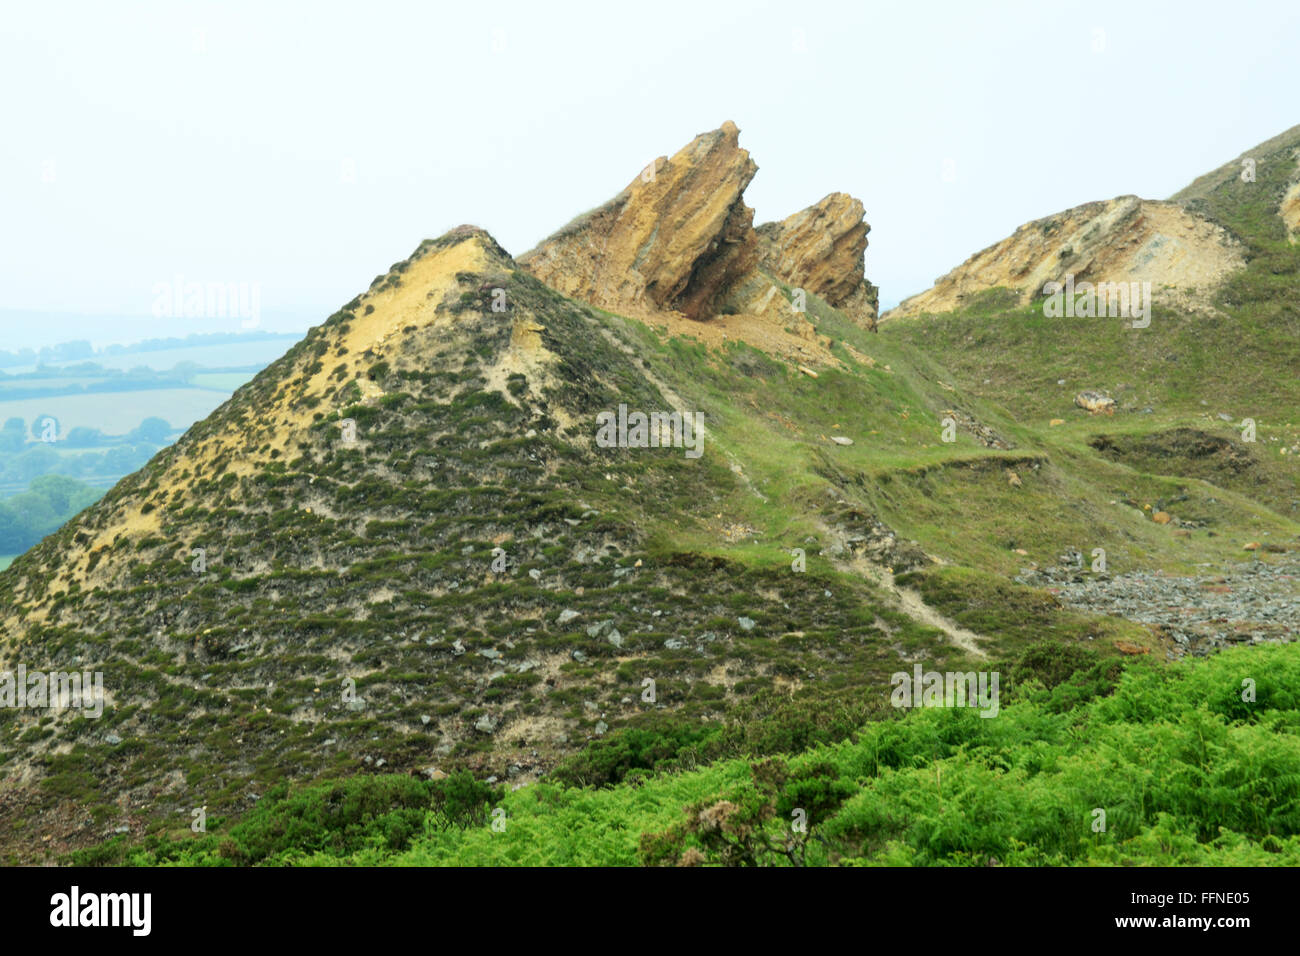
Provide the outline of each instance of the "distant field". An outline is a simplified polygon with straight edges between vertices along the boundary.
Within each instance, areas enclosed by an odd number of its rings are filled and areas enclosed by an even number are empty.
[[[232,392],[253,378],[256,373],[250,372],[215,372],[213,373],[199,373],[194,376],[194,384],[206,388],[220,389],[228,392]]]
[[[105,380],[105,376],[89,377],[70,377],[46,378],[35,380],[16,378],[0,378],[0,397],[7,391],[26,390],[36,388],[52,390],[69,386],[81,387],[90,382],[97,382]],[[10,373],[12,369],[2,369],[0,373]]]
[[[17,555],[0,555],[0,571],[7,569],[10,564],[14,561]]]
[[[92,362],[106,368],[127,370],[143,366],[159,370],[168,370],[182,362],[192,362],[204,367],[248,366],[258,364],[265,365],[280,357],[292,347],[296,338],[277,339],[115,355],[99,355],[59,365]],[[4,369],[5,373],[16,374],[33,371],[35,367],[15,367]]]
[[[57,416],[64,434],[74,427],[82,426],[99,429],[108,434],[125,434],[138,426],[144,418],[154,416],[163,418],[175,428],[184,429],[205,417],[229,397],[225,394],[201,389],[162,389],[106,394],[81,395],[0,401],[0,421],[16,416],[29,423],[39,415]]]

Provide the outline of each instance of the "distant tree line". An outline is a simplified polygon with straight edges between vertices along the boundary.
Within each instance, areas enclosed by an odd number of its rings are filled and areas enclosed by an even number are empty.
[[[59,475],[46,475],[34,479],[26,492],[0,501],[0,554],[12,555],[22,553],[59,528],[69,519],[102,496],[103,492],[74,479]]]
[[[0,350],[0,368],[62,363],[102,356],[112,356],[186,348],[212,346],[272,339],[301,338],[295,333],[251,332],[232,332],[228,333],[197,333],[182,337],[156,338],[126,345],[109,345],[97,350],[87,340],[78,340],[61,343],[39,349]]]
[[[158,417],[150,417],[124,436],[105,435],[99,429],[77,426],[64,433],[56,415],[38,415],[29,423],[18,417],[9,418],[0,429],[0,485],[23,486],[42,475],[56,474],[72,477],[119,477],[141,468],[162,447],[170,443],[174,429],[168,422]],[[84,451],[104,447],[103,453]],[[74,449],[78,454],[65,454]]]

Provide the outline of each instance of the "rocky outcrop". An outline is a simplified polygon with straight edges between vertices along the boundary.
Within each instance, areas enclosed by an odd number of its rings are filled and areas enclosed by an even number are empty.
[[[610,202],[577,219],[518,259],[520,266],[560,292],[610,310],[633,314],[675,312],[700,321],[720,315],[778,314],[785,301],[774,298],[771,277],[812,292],[868,327],[875,327],[877,289],[864,279],[867,226],[861,202],[843,193],[832,193],[815,205],[784,220],[753,229],[753,212],[742,199],[758,167],[739,144],[737,127],[729,121],[716,130],[700,135],[671,158],[659,157]]]
[[[1293,242],[1300,241],[1300,179],[1290,185],[1279,207],[1279,213],[1287,227],[1289,239]]]
[[[1090,203],[1021,226],[1009,237],[975,255],[940,279],[931,289],[905,300],[882,319],[959,310],[982,292],[1001,287],[1009,290],[1013,301],[1023,306],[1041,294],[1045,283],[1063,281],[1068,273],[1081,282],[1150,282],[1155,293],[1163,289],[1191,291],[1212,289],[1245,263],[1240,243],[1223,227],[1176,204],[1125,196],[1110,200]]]
[[[519,259],[519,264],[556,290],[606,308],[675,310],[693,318],[708,318],[722,290],[753,268],[757,261],[757,236],[752,227],[754,211],[745,205],[741,195],[758,169],[746,150],[738,146],[738,128],[730,121],[717,130],[700,135],[670,159],[659,157],[610,202],[565,227]]]
[[[860,201],[844,193],[836,192],[782,221],[758,226],[760,265],[774,276],[816,294],[864,325],[874,328],[878,301],[877,289],[865,280],[865,255],[870,227],[864,220],[864,208]]]

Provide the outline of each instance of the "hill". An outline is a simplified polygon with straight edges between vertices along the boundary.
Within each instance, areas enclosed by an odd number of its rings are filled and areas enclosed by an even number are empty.
[[[1222,281],[1214,313],[1155,314],[1149,329],[1045,317],[1041,310],[985,295],[947,317],[876,322],[861,203],[839,192],[779,223],[754,227],[742,193],[756,169],[728,123],[642,172],[625,191],[515,260],[483,230],[466,225],[422,244],[138,472],[0,574],[0,670],[103,672],[104,713],[0,708],[0,850],[11,860],[55,859],[114,839],[103,860],[189,838],[192,815],[205,808],[231,840],[221,859],[258,862],[245,837],[259,827],[297,833],[285,815],[347,806],[364,832],[378,818],[409,836],[428,810],[475,826],[505,785],[610,786],[710,763],[704,777],[664,778],[665,792],[695,801],[745,779],[750,760],[841,743],[892,714],[892,677],[912,669],[996,672],[1057,688],[1063,710],[1111,692],[1130,658],[1160,672],[1229,644],[1272,644],[1293,635],[1299,614],[1292,458],[1278,450],[1300,444],[1293,415],[1294,310],[1286,240],[1240,236],[1244,265]],[[866,757],[838,749],[839,770],[805,781],[812,792],[848,796]],[[898,833],[865,829],[845,856],[878,859]],[[924,743],[955,729],[923,711],[897,722]],[[1079,388],[1116,392],[1115,414],[1094,415],[1073,402]],[[1061,861],[1088,857],[1076,842],[1016,858]],[[1158,821],[1146,814],[1131,829],[1149,860]],[[1292,703],[1269,697],[1280,733],[1290,734]],[[1242,835],[1251,861],[1273,817]],[[1253,413],[1259,440],[1245,443],[1235,426]],[[512,797],[515,810],[549,789],[530,787]],[[1213,840],[1184,819],[1179,839]],[[1232,400],[1233,428],[1212,415]],[[1191,798],[1167,812],[1200,814]],[[890,720],[862,733],[891,735]]]

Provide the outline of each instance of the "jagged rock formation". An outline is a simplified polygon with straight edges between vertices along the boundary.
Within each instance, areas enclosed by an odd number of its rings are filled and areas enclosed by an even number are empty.
[[[1246,264],[1240,243],[1221,226],[1176,204],[1124,196],[1109,200],[1090,203],[1022,225],[1011,236],[979,252],[938,280],[931,289],[905,300],[883,319],[952,311],[970,302],[971,298],[998,286],[1010,290],[1022,306],[1040,295],[1045,284],[1072,274],[1078,282],[1151,282],[1153,294],[1165,289],[1206,291]]]
[[[729,121],[716,130],[700,135],[671,158],[659,157],[612,200],[577,219],[519,258],[519,265],[560,292],[606,309],[634,315],[668,310],[704,321],[724,311],[762,314],[772,303],[767,275],[816,294],[868,327],[875,327],[876,289],[864,279],[867,226],[861,202],[843,193],[833,193],[815,205],[780,222],[753,228],[753,211],[743,201],[743,193],[758,169],[747,151],[738,146],[738,128]]]
[[[693,318],[708,318],[721,291],[752,268],[757,260],[757,237],[753,229],[753,211],[743,203],[742,193],[758,169],[747,152],[738,146],[738,128],[729,121],[717,130],[698,136],[670,159],[660,156],[611,201],[573,222],[519,259],[521,265],[558,291],[605,308],[638,311],[645,308],[676,310]]]
[[[1279,212],[1287,228],[1289,237],[1292,242],[1300,241],[1300,178],[1288,188],[1279,208]]]
[[[868,327],[874,327],[878,304],[878,290],[865,279],[865,255],[870,227],[865,220],[862,202],[844,193],[836,192],[780,222],[763,224],[757,230],[761,239],[760,263],[766,270],[792,284],[813,292]]]

